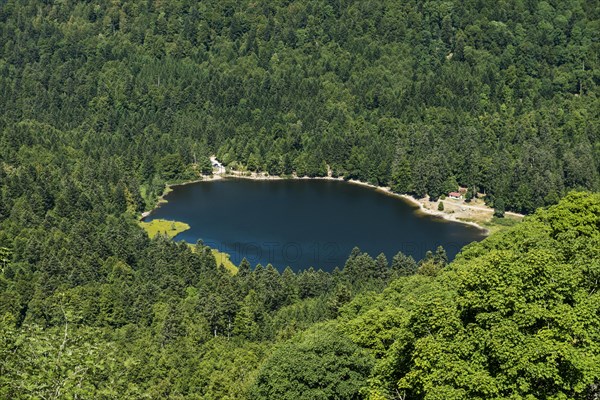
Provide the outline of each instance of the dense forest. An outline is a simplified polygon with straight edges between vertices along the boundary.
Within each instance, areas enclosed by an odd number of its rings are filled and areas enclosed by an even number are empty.
[[[8,0],[0,8],[0,93],[2,162],[10,166],[23,163],[23,146],[51,153],[63,168],[75,168],[73,158],[82,162],[77,187],[96,184],[92,175],[105,174],[111,187],[127,187],[134,197],[155,197],[165,180],[190,177],[207,167],[207,154],[216,153],[224,162],[274,174],[325,175],[329,166],[334,174],[389,186],[399,192],[436,198],[458,184],[486,194],[490,206],[529,213],[537,207],[552,204],[570,189],[600,189],[599,98],[600,9],[596,0],[545,1],[525,0],[481,1],[245,1],[151,1],[49,2]],[[69,154],[55,152],[60,145],[69,146]],[[93,160],[94,172],[83,171]],[[46,161],[42,155],[30,162]]]
[[[600,391],[600,195],[591,193],[600,190],[600,6],[596,0],[326,1],[62,1],[5,0],[0,5],[0,399],[244,399],[599,399]],[[489,206],[532,214],[524,222],[467,247],[450,265],[442,247],[418,261],[399,253],[392,260],[354,250],[344,265],[329,274],[316,267],[297,272],[241,262],[235,275],[221,267],[204,244],[176,243],[162,236],[150,239],[137,223],[138,213],[153,206],[167,183],[196,178],[211,171],[209,154],[236,168],[280,174],[319,176],[328,173],[391,187],[396,192],[435,198],[460,185],[484,194]]]
[[[548,210],[540,210],[520,224],[467,247],[449,266],[442,248],[418,263],[400,253],[389,264],[383,255],[375,259],[355,248],[342,269],[331,274],[311,269],[297,274],[288,269],[280,274],[272,266],[252,268],[244,261],[235,276],[217,266],[210,250],[199,243],[194,249],[159,236],[150,242],[132,225],[101,226],[101,232],[77,243],[55,227],[43,243],[35,239],[39,231],[15,241],[21,246],[4,250],[0,290],[0,397],[10,399],[57,398],[137,399],[141,398],[254,399],[501,399],[598,399],[600,390],[600,194],[573,193]],[[75,263],[73,252],[85,250],[87,264]],[[60,263],[62,252],[72,257],[69,265]]]

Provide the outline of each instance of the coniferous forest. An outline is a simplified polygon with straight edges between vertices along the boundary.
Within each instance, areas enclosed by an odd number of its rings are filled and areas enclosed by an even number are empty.
[[[0,4],[0,399],[600,399],[600,4],[594,0],[427,0],[166,1],[154,0],[72,1],[6,0]],[[390,259],[353,250],[343,267],[324,273],[318,266],[297,272],[241,262],[235,275],[220,265],[202,241],[192,246],[159,235],[151,240],[137,222],[140,212],[152,208],[168,183],[197,179],[213,170],[208,157],[213,154],[230,167],[279,175],[342,176],[392,188],[395,192],[436,199],[459,185],[468,188],[467,196],[484,193],[486,202],[501,215],[505,210],[528,214],[524,221],[469,246],[450,264],[442,247],[419,261],[400,253]]]

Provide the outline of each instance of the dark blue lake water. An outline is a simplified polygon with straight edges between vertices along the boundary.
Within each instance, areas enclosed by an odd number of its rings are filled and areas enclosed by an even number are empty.
[[[166,197],[167,202],[154,211],[146,220],[159,219],[177,220],[188,223],[192,228],[174,238],[195,244],[200,238],[206,244],[230,254],[233,262],[237,264],[245,257],[254,265],[271,263],[281,271],[289,265],[295,270],[313,267],[331,271],[336,266],[342,267],[353,247],[357,246],[374,257],[383,252],[390,260],[399,250],[420,260],[428,250],[435,250],[438,245],[443,245],[452,260],[465,244],[485,238],[483,232],[474,227],[422,214],[417,207],[403,199],[352,183],[323,180],[286,180],[258,181],[239,179],[226,179],[221,181],[203,182],[175,187]]]

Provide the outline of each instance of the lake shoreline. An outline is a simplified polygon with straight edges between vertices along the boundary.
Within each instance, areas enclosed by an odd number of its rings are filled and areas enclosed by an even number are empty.
[[[377,186],[369,183],[353,179],[345,179],[342,177],[334,177],[330,176],[320,177],[310,177],[306,176],[302,177],[294,176],[289,177],[273,176],[253,176],[235,175],[227,174],[211,180],[217,180],[227,178],[236,178],[260,181],[277,180],[325,180],[345,182],[369,188],[391,196],[399,198],[404,200],[415,207],[415,211],[421,214],[436,217],[450,222],[454,222],[472,226],[482,231],[487,237],[489,230],[475,222],[460,220],[453,215],[439,211],[426,208],[424,204],[416,198],[410,195],[396,193],[392,191],[390,187]]]
[[[402,199],[408,203],[415,207],[415,212],[425,215],[432,216],[450,222],[454,222],[472,226],[482,231],[485,236],[489,235],[490,231],[486,228],[476,222],[461,220],[455,215],[429,208],[425,205],[429,201],[424,199],[420,200],[408,194],[401,194],[393,192],[390,187],[379,186],[358,180],[341,177],[326,176],[320,177],[313,177],[292,175],[288,176],[268,175],[264,173],[259,173],[253,172],[249,175],[238,171],[229,171],[231,172],[218,173],[208,176],[204,176],[200,179],[187,181],[180,183],[167,184],[164,192],[158,199],[156,206],[151,210],[143,212],[140,217],[141,222],[153,213],[152,212],[168,201],[164,197],[173,190],[174,187],[188,185],[203,182],[210,182],[230,178],[260,181],[279,180],[324,180],[346,182],[376,190],[385,194]]]

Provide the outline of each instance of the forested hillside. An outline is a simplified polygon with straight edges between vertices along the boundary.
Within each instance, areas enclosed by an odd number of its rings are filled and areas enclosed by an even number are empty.
[[[73,2],[7,1],[0,8],[0,95],[2,143],[5,171],[21,161],[20,148],[40,146],[57,157],[87,158],[80,169],[95,160],[99,171],[107,173],[113,186],[127,186],[135,197],[140,183],[151,199],[166,179],[185,178],[206,166],[206,154],[217,153],[226,162],[276,174],[324,175],[328,164],[335,174],[393,187],[398,192],[437,197],[457,183],[485,193],[491,206],[525,212],[557,201],[569,188],[598,189],[600,160],[599,133],[599,7],[597,1],[345,1],[138,1]],[[69,154],[57,154],[52,147],[63,144],[71,148]],[[87,184],[87,175],[76,187]]]
[[[132,399],[144,398],[253,399],[489,399],[494,398],[537,399],[596,399],[600,393],[600,195],[572,194],[549,210],[541,210],[521,224],[469,246],[451,265],[446,265],[443,250],[417,264],[411,259],[397,254],[390,266],[382,255],[375,260],[355,249],[343,270],[331,274],[310,270],[296,275],[288,269],[281,276],[273,267],[251,269],[244,261],[235,276],[217,267],[209,249],[199,245],[195,251],[160,237],[150,242],[133,238],[122,244],[139,246],[137,258],[124,261],[113,254],[103,262],[96,274],[97,278],[78,285],[62,283],[52,292],[51,284],[30,278],[41,276],[36,264],[28,264],[32,251],[20,252],[16,262],[3,260],[0,307],[0,398],[65,398]],[[34,297],[20,304],[32,292]]]
[[[521,0],[439,1],[128,1],[62,2],[7,0],[0,3],[0,399],[182,399],[414,399],[509,398],[598,399],[600,395],[600,195],[591,193],[600,189],[600,6],[596,0],[550,1]],[[192,246],[159,236],[150,240],[135,220],[141,211],[153,206],[167,183],[196,178],[211,171],[211,153],[228,165],[276,174],[325,175],[329,166],[335,175],[392,187],[397,192],[436,198],[459,184],[483,193],[492,207],[528,213],[547,205],[518,225],[470,246],[449,266],[443,248],[419,261],[399,253],[391,260],[353,250],[344,267],[327,274],[316,267],[298,273],[242,262],[236,275],[217,265],[210,249],[200,243]]]

